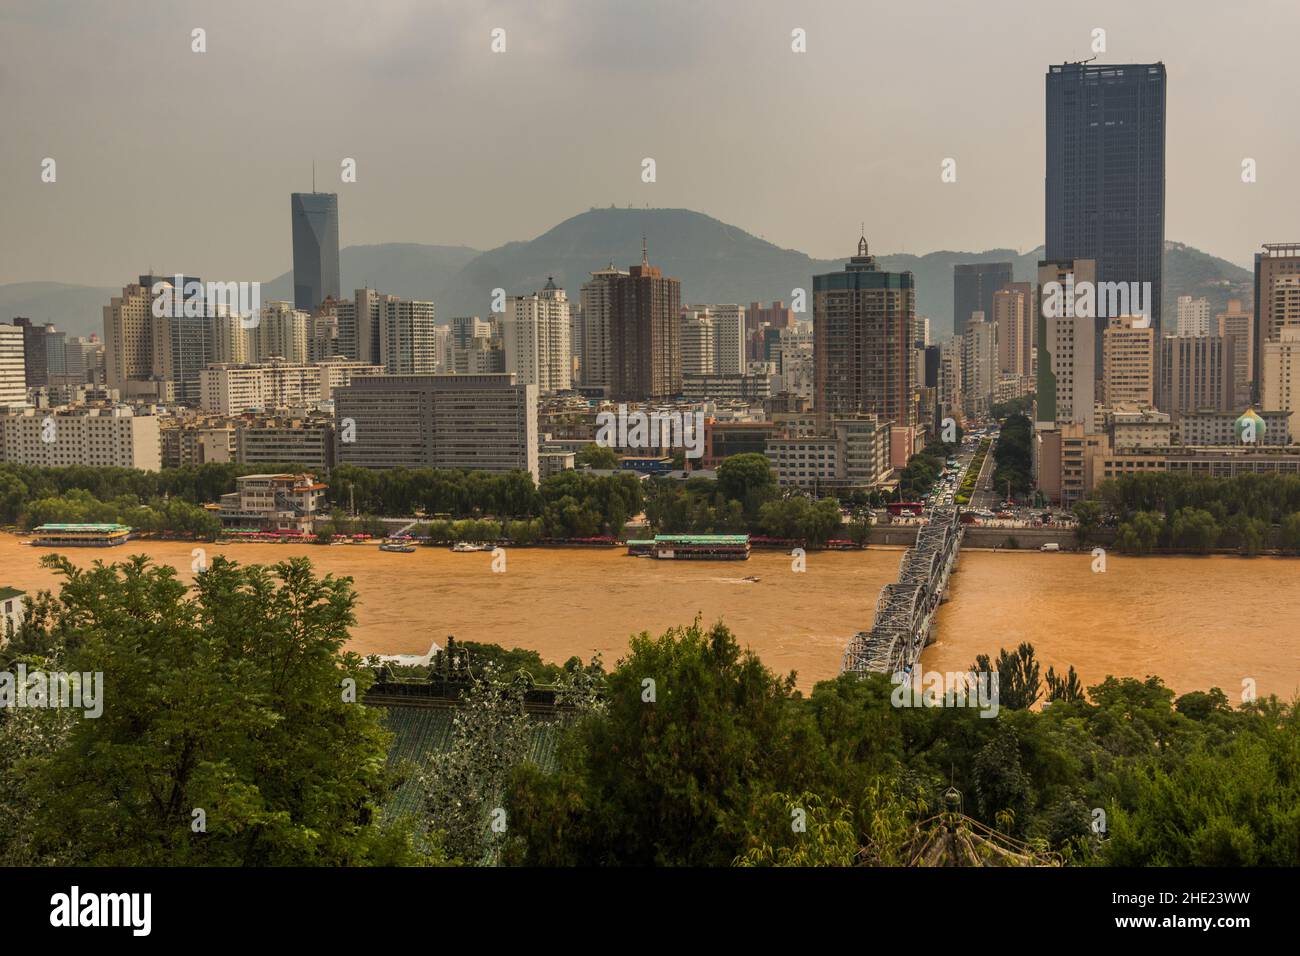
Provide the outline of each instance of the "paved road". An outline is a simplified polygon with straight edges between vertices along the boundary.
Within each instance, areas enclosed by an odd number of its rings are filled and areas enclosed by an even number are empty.
[[[998,438],[994,435],[988,454],[985,457],[984,462],[968,507],[972,510],[986,509],[996,511],[1003,498],[1001,493],[991,487],[992,478],[995,468],[993,448]]]

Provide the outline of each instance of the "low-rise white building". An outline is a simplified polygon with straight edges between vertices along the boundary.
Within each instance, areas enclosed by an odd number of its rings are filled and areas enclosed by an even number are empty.
[[[110,407],[74,407],[55,410],[28,408],[0,416],[0,461],[47,467],[77,465],[101,467],[124,467],[155,471],[161,469],[161,444],[158,418],[153,415],[137,414],[128,406]]]
[[[10,587],[0,587],[0,647],[4,646],[14,635],[22,624],[25,612],[26,592]]]
[[[242,476],[236,479],[236,492],[221,495],[219,513],[224,528],[269,531],[293,531],[306,534],[311,532],[314,520],[322,502],[326,486],[316,481],[314,474],[258,474]]]
[[[891,425],[871,416],[832,419],[829,434],[768,438],[766,452],[780,486],[795,487],[815,492],[854,488],[870,488],[887,480],[892,470],[890,461]]]

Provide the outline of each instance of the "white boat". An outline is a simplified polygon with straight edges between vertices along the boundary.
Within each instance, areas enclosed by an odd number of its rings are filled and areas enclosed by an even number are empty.
[[[461,541],[453,545],[450,550],[457,553],[477,552],[489,550],[490,546],[485,543],[474,543]]]

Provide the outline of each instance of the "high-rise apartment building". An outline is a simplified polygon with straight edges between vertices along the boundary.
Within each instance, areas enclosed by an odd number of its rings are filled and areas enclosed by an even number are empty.
[[[25,327],[16,325],[0,325],[0,407],[25,405],[27,401],[27,375],[25,365]]]
[[[941,343],[938,365],[938,404],[943,416],[958,417],[964,408],[963,379],[964,337],[954,336]]]
[[[1085,62],[1050,66],[1046,76],[1045,260],[1088,259],[1096,261],[1096,282],[1148,283],[1143,294],[1158,341],[1161,334],[1161,295],[1165,210],[1166,71],[1163,64],[1104,64]],[[1095,316],[1094,366],[1098,366],[1106,316]]]
[[[46,336],[44,328],[33,323],[28,317],[14,317],[12,325],[23,329],[25,381],[27,388],[34,388],[48,384],[48,364],[46,358]]]
[[[458,349],[465,349],[471,347],[472,340],[478,338],[491,338],[492,330],[492,324],[481,319],[477,316],[452,317],[450,324],[451,336],[450,346],[453,350]]]
[[[866,413],[899,426],[915,425],[914,385],[910,335],[915,311],[915,281],[911,272],[894,273],[878,269],[864,236],[842,272],[813,276],[815,373],[817,413],[824,425],[830,417]]]
[[[468,348],[452,350],[452,367],[448,370],[459,374],[498,374],[506,372],[504,353],[504,349],[500,340],[492,337],[476,337],[469,340]]]
[[[1001,373],[1019,376],[1030,376],[1033,370],[1034,318],[1034,297],[1031,283],[1010,283],[992,293],[992,319],[998,330],[998,368]]]
[[[104,385],[103,343],[95,336],[88,337],[72,337],[65,342],[66,371],[65,376],[66,384],[87,384]]]
[[[307,335],[308,360],[314,362],[345,355],[340,348],[337,300],[328,297],[321,306],[308,320]]]
[[[776,363],[779,376],[778,390],[790,393],[810,402],[814,402],[815,380],[815,338],[810,322],[804,321],[779,330],[776,347],[773,351],[773,359]]]
[[[705,307],[712,320],[714,335],[714,366],[711,371],[720,374],[740,374],[746,370],[748,361],[745,335],[746,309],[738,304],[716,304]],[[703,307],[693,306],[697,310]]]
[[[136,398],[159,401],[170,401],[174,397],[172,363],[171,319],[166,315],[156,317],[153,313],[153,296],[151,289],[155,278],[147,275],[123,288],[122,295],[114,297],[103,309],[106,381],[110,388],[118,389],[123,399]]]
[[[1265,409],[1291,411],[1289,422],[1289,440],[1293,443],[1300,442],[1300,325],[1288,325],[1282,327],[1275,338],[1265,343],[1263,355],[1263,374],[1264,392],[1261,398]]]
[[[1114,410],[1120,403],[1136,405],[1141,408],[1152,408],[1155,404],[1155,345],[1154,330],[1139,317],[1121,316],[1109,319],[1103,337],[1103,404]]]
[[[583,324],[581,366],[583,387],[609,389],[612,374],[611,325],[615,299],[615,283],[629,274],[615,268],[612,263],[606,269],[593,272],[589,281],[581,285],[580,298]]]
[[[963,335],[973,312],[982,312],[988,322],[993,315],[993,296],[997,291],[1013,281],[1013,268],[1011,262],[987,262],[971,264],[954,264],[954,334]]]
[[[515,373],[518,384],[536,384],[540,392],[548,394],[568,390],[572,387],[572,371],[570,337],[570,309],[565,290],[557,287],[551,276],[542,290],[531,295],[509,297],[506,302],[506,312],[501,326],[506,371]]]
[[[1090,259],[1069,259],[1038,262],[1037,344],[1037,383],[1035,405],[1035,421],[1044,429],[1060,424],[1078,424],[1089,430],[1093,428],[1096,391],[1097,329],[1093,315],[1076,314],[1085,311],[1075,299],[1074,292],[1080,283],[1096,283],[1096,264]],[[1062,294],[1053,297],[1044,290],[1052,285]]]
[[[309,193],[292,193],[291,199],[294,299],[294,307],[308,314],[315,313],[327,297],[340,298],[340,279],[337,194],[313,192]]]
[[[662,269],[650,265],[644,245],[642,263],[630,268],[628,274],[612,277],[613,295],[609,325],[610,337],[609,393],[616,400],[642,401],[671,398],[682,392],[680,337],[681,289],[679,280],[662,275]]]
[[[1187,295],[1177,297],[1177,316],[1176,335],[1209,335],[1215,332],[1211,325],[1209,302],[1205,297],[1194,297]]]
[[[1224,337],[1233,339],[1234,367],[1234,406],[1244,407],[1251,402],[1252,394],[1251,388],[1255,377],[1254,364],[1254,326],[1252,313],[1244,308],[1241,299],[1229,299],[1225,310],[1216,314],[1215,327],[1211,330]]]
[[[686,308],[681,315],[681,351],[683,375],[708,375],[715,371],[714,326],[712,317],[707,309],[697,308]]]
[[[794,326],[796,320],[794,311],[781,300],[776,300],[766,307],[757,302],[752,302],[745,310],[745,352],[747,361],[755,361],[764,360],[764,331],[770,329],[778,333],[783,330]]]
[[[1255,254],[1254,311],[1255,315],[1254,368],[1260,374],[1254,390],[1257,396],[1262,396],[1267,383],[1264,378],[1263,355],[1265,342],[1280,340],[1281,329],[1300,325],[1300,306],[1295,297],[1294,279],[1300,275],[1300,243],[1270,243],[1263,246],[1264,251]]]
[[[210,363],[243,363],[248,361],[253,351],[252,336],[253,318],[246,320],[226,310],[222,310],[213,319],[212,353]],[[259,313],[257,321],[261,322]]]
[[[409,300],[392,295],[379,295],[378,299],[379,311],[379,355],[375,364],[382,364],[389,374],[402,375],[434,374],[437,366],[437,343],[434,302]]]
[[[199,371],[214,359],[214,319],[210,316],[204,283],[198,277],[190,275],[168,276],[141,276],[140,283],[152,290],[161,289],[156,295],[171,294],[174,306],[170,314],[154,317],[153,330],[155,352],[166,352],[165,356],[156,354],[153,365],[153,375],[171,382],[173,399],[193,405],[198,401]],[[215,302],[211,311],[217,311]]]
[[[538,478],[537,385],[516,383],[513,373],[473,375],[374,376],[358,378],[335,392],[336,422],[353,426],[340,428],[337,452],[339,462],[368,468],[417,467],[499,471],[523,470]]]
[[[291,364],[305,364],[308,359],[308,329],[312,317],[309,313],[296,308],[288,301],[273,301],[263,305],[256,324],[250,331],[250,359],[255,362],[264,362],[280,359]]]
[[[971,314],[964,333],[961,337],[963,352],[962,359],[965,408],[968,415],[979,417],[988,415],[993,401],[994,389],[998,376],[998,350],[999,330],[997,325],[986,321],[984,312],[977,310]]]

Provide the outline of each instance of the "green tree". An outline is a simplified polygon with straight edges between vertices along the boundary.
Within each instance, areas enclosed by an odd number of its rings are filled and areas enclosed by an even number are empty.
[[[1281,541],[1283,549],[1293,554],[1300,554],[1300,512],[1296,512],[1286,516],[1282,521],[1281,530]]]
[[[1174,547],[1205,554],[1215,547],[1220,536],[1220,528],[1213,515],[1203,509],[1189,507],[1177,511],[1169,521],[1169,536]]]
[[[866,547],[870,542],[872,531],[872,525],[870,519],[864,514],[858,514],[846,526],[846,533],[850,542],[859,547]]]
[[[582,448],[575,454],[575,465],[580,468],[585,467],[604,470],[611,470],[619,468],[620,458],[614,449],[593,443]]]
[[[1046,700],[1050,702],[1060,701],[1069,702],[1076,702],[1085,700],[1085,694],[1075,668],[1071,665],[1066,676],[1062,677],[1056,673],[1054,668],[1050,666],[1046,678],[1048,689]]]
[[[776,479],[766,455],[757,453],[747,453],[727,457],[717,468],[717,490],[725,499],[740,501],[744,507],[746,515],[753,516],[757,514],[761,506],[776,493]]]
[[[1077,522],[1075,531],[1078,542],[1082,545],[1087,544],[1100,524],[1102,515],[1102,508],[1100,503],[1092,499],[1082,499],[1073,506],[1073,513]]]
[[[97,865],[344,865],[409,861],[407,835],[377,826],[377,811],[389,789],[385,760],[388,737],[377,712],[359,703],[372,678],[355,655],[342,653],[356,600],[348,578],[316,578],[307,559],[244,568],[219,556],[197,580],[191,596],[170,567],[152,567],[144,556],[82,570],[54,554],[43,561],[65,579],[48,639],[73,671],[104,674],[103,715],[75,719],[65,746],[27,762],[24,796],[40,808],[30,839],[33,851],[65,854],[69,862]]]
[[[1159,545],[1159,541],[1164,529],[1164,521],[1161,515],[1154,512],[1142,511],[1134,515],[1132,519],[1121,523],[1117,531],[1116,544],[1119,550],[1130,554],[1143,555],[1149,554]]]
[[[516,862],[535,864],[729,865],[738,854],[752,810],[764,794],[787,791],[801,760],[800,738],[792,732],[790,702],[794,682],[774,676],[720,624],[706,630],[699,623],[670,630],[658,639],[645,634],[632,638],[629,652],[607,679],[607,712],[578,722],[560,749],[560,767],[552,775],[525,768],[517,774],[507,800],[512,831],[518,838]]]
[[[1038,700],[1041,694],[1039,667],[1032,644],[1023,641],[1013,653],[1001,648],[997,665],[999,704],[1010,709],[1028,709]],[[970,670],[977,673],[993,672],[989,655],[979,655]]]

